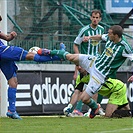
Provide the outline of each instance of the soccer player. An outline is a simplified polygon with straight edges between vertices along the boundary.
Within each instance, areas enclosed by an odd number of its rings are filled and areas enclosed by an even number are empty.
[[[102,86],[100,90],[97,92],[99,93],[103,96],[105,96],[109,98],[106,108],[105,113],[105,117],[113,117],[114,115],[118,117],[127,116],[131,116],[130,112],[130,108],[128,102],[126,92],[126,85],[122,82],[120,80],[114,79],[109,78]],[[83,92],[82,85],[84,84],[88,84],[90,76],[89,75],[86,70],[80,67],[80,68],[77,69],[85,76],[80,79],[80,76],[78,76],[78,80],[79,82],[76,87],[81,93]],[[80,96],[81,95],[76,95],[75,99],[71,98],[70,102],[70,104],[64,109],[64,113],[69,116],[72,116],[73,118],[73,113],[70,113],[73,107],[73,106],[76,102]],[[122,112],[124,113],[118,113],[119,111],[116,112],[116,110],[127,110]],[[86,115],[84,116],[88,116],[87,112]],[[74,101],[71,102],[71,100],[72,100]]]
[[[98,112],[100,107],[100,104],[97,104],[91,97],[100,90],[101,87],[104,82],[105,84],[105,80],[107,79],[117,72],[118,68],[123,64],[127,57],[128,58],[132,61],[133,61],[133,52],[131,47],[126,41],[122,34],[123,34],[123,30],[121,26],[117,25],[113,25],[115,26],[111,26],[108,31],[108,34],[98,35],[93,36],[89,36],[83,41],[87,41],[91,39],[96,40],[102,40],[106,41],[105,49],[104,49],[103,53],[96,58],[96,57],[91,55],[75,54],[71,54],[68,52],[57,50],[46,50],[45,48],[45,54],[56,55],[57,55],[61,58],[66,59],[70,61],[75,63],[75,65],[78,65],[84,68],[90,75],[90,80],[86,89],[82,94],[80,98],[81,98],[82,102],[89,106],[92,109],[90,113],[90,118],[94,118]],[[112,108],[113,104],[109,107]],[[40,51],[44,51],[43,49]]]
[[[91,13],[91,18],[90,16],[91,23],[86,26],[85,26],[82,28],[80,30],[78,35],[74,41],[74,45],[73,47],[75,54],[80,54],[78,53],[84,54],[88,54],[96,56],[100,55],[99,54],[99,47],[100,41],[92,40],[90,40],[86,42],[83,41],[84,38],[89,36],[96,35],[100,34],[101,36],[104,32],[104,28],[100,25],[99,24],[100,20],[101,22],[101,15],[102,15],[100,10],[93,10]],[[77,102],[76,107],[73,112],[73,114],[75,114],[80,116],[80,115],[82,116],[83,115],[82,110],[82,106],[83,104],[81,100]],[[75,99],[77,93],[77,95],[81,92],[77,89],[76,88],[74,92],[73,96],[74,95],[71,100]],[[97,99],[98,103],[101,103],[102,99],[102,96],[100,95],[99,94],[98,99],[96,97],[95,100]],[[77,73],[78,73],[76,68],[78,67],[75,67],[75,72],[73,77],[75,81],[77,77]],[[105,114],[102,109],[103,108],[100,108],[99,113],[100,115],[104,115]],[[79,51],[79,46],[81,46],[81,51]],[[81,78],[82,77],[84,76],[80,73],[79,72]],[[84,86],[83,84],[82,88]]]
[[[37,54],[35,54],[31,52],[26,51],[20,47],[12,46],[8,46],[4,45],[4,43],[0,40],[0,68],[3,73],[5,76],[7,80],[9,85],[8,90],[8,101],[9,103],[8,112],[5,114],[9,117],[15,119],[21,119],[21,118],[16,111],[16,105],[15,107],[16,99],[17,84],[17,75],[16,70],[17,72],[17,67],[14,61],[32,60],[33,60],[37,62],[43,62],[56,60],[60,60],[61,59],[57,56],[41,56]],[[14,31],[7,35],[3,33],[0,30],[0,39],[2,39],[7,41],[11,41],[13,39],[17,36],[17,33],[15,32]],[[2,18],[0,15],[0,20],[1,22]]]

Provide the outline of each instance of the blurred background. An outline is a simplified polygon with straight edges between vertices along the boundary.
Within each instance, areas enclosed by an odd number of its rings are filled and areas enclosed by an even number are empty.
[[[35,46],[52,49],[59,49],[59,43],[62,42],[66,44],[67,51],[73,53],[73,42],[78,32],[81,27],[90,23],[90,14],[93,9],[97,9],[101,10],[102,14],[102,20],[100,24],[105,27],[105,33],[107,33],[108,28],[112,25],[119,24],[123,27],[125,36],[130,44],[133,45],[133,11],[132,7],[133,3],[131,0],[8,0],[7,2],[8,32],[13,30],[17,31],[18,35],[16,39],[9,43],[9,45],[13,45],[20,46],[27,50],[31,47]],[[105,45],[101,45],[101,52]],[[69,62],[63,62],[66,63],[71,63]],[[52,63],[57,63],[56,61]]]

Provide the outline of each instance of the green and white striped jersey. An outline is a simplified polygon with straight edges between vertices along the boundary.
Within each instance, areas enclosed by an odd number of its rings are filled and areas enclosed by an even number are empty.
[[[108,36],[107,34],[103,34],[102,36],[102,40],[106,41],[105,49],[101,55],[96,59],[95,64],[96,68],[104,75],[107,77],[111,77],[111,75],[115,74],[119,67],[123,64],[127,57],[128,58],[132,61],[133,61],[133,51],[131,47],[126,41],[124,37],[122,35],[122,40],[119,42],[115,44],[114,42],[110,41]]]
[[[84,27],[80,30],[78,35],[74,41],[74,44],[81,45],[81,54],[90,54],[96,56],[99,54],[99,45],[100,41],[92,40],[87,41],[89,42],[82,42],[84,36],[89,36],[98,35],[102,35],[104,33],[104,29],[103,27],[99,25],[94,29],[89,25],[88,25]]]

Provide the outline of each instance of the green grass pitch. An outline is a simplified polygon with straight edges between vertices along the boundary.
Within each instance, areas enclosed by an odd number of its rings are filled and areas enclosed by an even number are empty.
[[[23,118],[23,120],[12,119],[5,117],[1,117],[0,120],[0,133],[133,133],[133,118],[110,118],[96,117],[93,119],[92,119],[85,117],[73,117],[55,116],[48,116],[50,117],[45,116],[39,117],[41,116],[26,116],[21,118]]]

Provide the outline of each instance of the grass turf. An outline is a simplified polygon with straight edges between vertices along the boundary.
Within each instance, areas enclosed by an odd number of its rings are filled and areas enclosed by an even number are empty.
[[[133,119],[131,118],[111,118],[95,117],[94,119],[90,119],[85,117],[64,117],[60,116],[54,117],[36,117],[26,116],[28,117],[23,117],[22,116],[23,120],[9,119],[11,118],[1,117],[0,120],[0,133],[133,133]]]

